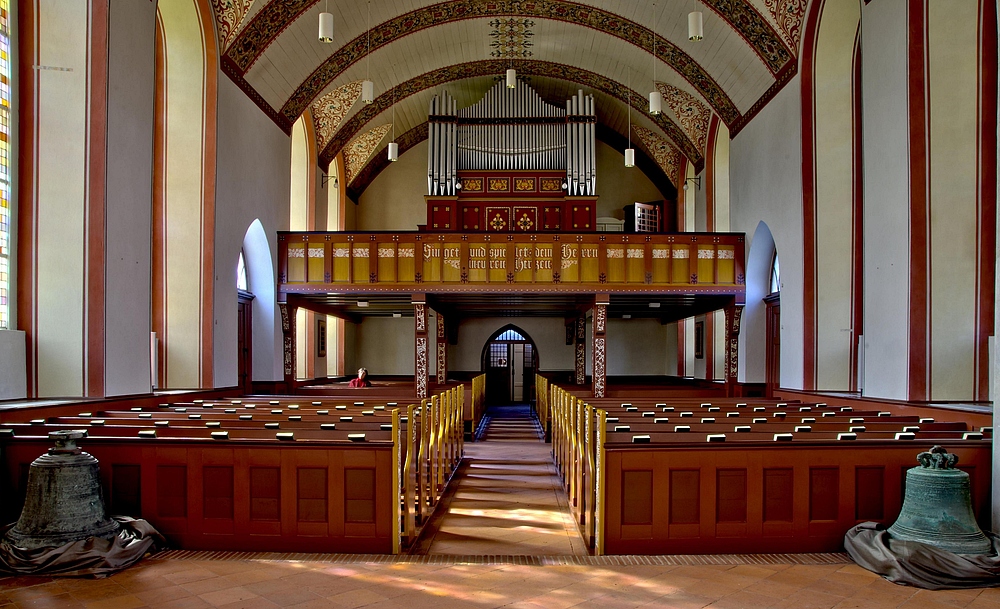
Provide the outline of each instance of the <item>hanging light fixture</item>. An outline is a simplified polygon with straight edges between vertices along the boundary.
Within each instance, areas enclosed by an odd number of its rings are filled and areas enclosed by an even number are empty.
[[[373,83],[370,79],[370,46],[371,40],[370,17],[370,0],[368,0],[368,18],[366,64],[366,78],[362,83],[362,89],[361,98],[364,104],[371,104],[374,100],[374,87]]]
[[[319,14],[318,38],[321,43],[332,43],[333,41],[334,25],[333,16],[328,10],[328,0],[324,11]]]
[[[506,69],[506,87],[511,89],[516,88],[516,70],[512,68]]]
[[[390,142],[388,145],[388,159],[390,162],[394,162],[398,160],[398,145],[395,141],[394,133],[395,123],[395,117],[394,113],[395,109],[395,89],[393,89],[393,98],[391,122],[392,137]]]
[[[653,64],[653,89],[649,94],[649,111],[653,116],[661,114],[662,108],[662,97],[656,86],[656,65],[657,61],[656,50],[656,33],[655,26],[657,21],[655,12],[657,7],[654,2],[653,6],[654,14],[654,27],[651,32],[652,36]]]
[[[631,123],[630,119],[631,113],[631,96],[632,92],[630,84],[630,68],[628,68],[627,77],[627,81],[628,85],[627,92],[629,99],[627,103],[628,113],[628,147],[625,151],[625,167],[630,168],[635,166],[635,151],[632,147],[631,142]]]
[[[689,12],[688,19],[688,37],[690,41],[702,41],[704,32],[703,29],[703,14],[699,11]]]

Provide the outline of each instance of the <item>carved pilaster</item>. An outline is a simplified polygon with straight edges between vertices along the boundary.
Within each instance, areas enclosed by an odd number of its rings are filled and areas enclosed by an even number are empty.
[[[296,315],[297,307],[290,306],[286,303],[278,303],[281,319],[281,323],[283,342],[283,371],[285,383],[291,388],[295,380],[296,368]]]
[[[415,383],[416,397],[421,399],[427,397],[428,393],[428,347],[427,324],[427,305],[423,302],[414,302],[415,333],[416,337],[415,344]]]
[[[744,306],[735,304],[725,307],[725,330],[726,334],[725,353],[725,378],[729,395],[734,395],[738,376],[738,341],[740,329],[741,317]]]
[[[575,384],[580,385],[585,385],[585,373],[586,363],[585,358],[586,318],[581,316],[575,322],[574,335],[575,333]]]
[[[597,302],[594,307],[593,319],[594,323],[593,341],[593,366],[592,370],[593,384],[593,394],[595,398],[604,398],[606,393],[606,345],[607,299],[602,302]]]
[[[439,312],[437,312],[436,325],[436,381],[439,385],[446,383],[447,375],[447,336],[444,316]]]

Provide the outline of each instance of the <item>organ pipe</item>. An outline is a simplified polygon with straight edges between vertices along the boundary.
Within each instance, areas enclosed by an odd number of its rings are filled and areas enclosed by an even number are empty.
[[[476,104],[459,110],[455,99],[447,91],[432,99],[429,106],[428,194],[432,195],[455,196],[459,171],[468,169],[505,170],[557,170],[566,172],[567,195],[594,195],[596,186],[595,102],[592,96],[583,94],[582,89],[566,101],[565,109],[547,103],[531,88],[519,80],[516,88],[509,90],[501,80]]]

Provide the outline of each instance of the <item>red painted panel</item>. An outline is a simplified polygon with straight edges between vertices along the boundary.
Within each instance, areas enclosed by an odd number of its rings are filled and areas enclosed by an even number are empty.
[[[670,524],[697,524],[700,519],[700,470],[670,470]]]
[[[547,206],[542,208],[542,230],[548,230],[557,231],[561,230],[562,224],[562,206]]]
[[[653,473],[651,469],[642,471],[626,471],[622,473],[623,485],[622,483],[621,520],[623,525],[652,524],[653,520]]]
[[[768,522],[792,522],[793,490],[793,470],[789,468],[764,469],[764,502],[763,521]]]
[[[211,466],[203,468],[203,518],[224,519],[232,519],[234,515],[234,475],[232,466]]]
[[[327,468],[302,467],[297,469],[297,518],[299,522],[327,522]]]
[[[885,468],[878,466],[873,467],[856,467],[855,472],[855,518],[860,521],[881,521],[884,516],[884,480]]]
[[[345,468],[344,473],[344,510],[346,523],[374,523],[376,519],[375,509],[376,499],[376,472],[374,468]]]
[[[745,523],[747,519],[747,469],[717,469],[717,486],[716,495],[717,499],[716,514],[716,520],[720,523],[730,522],[737,523]]]
[[[141,491],[140,466],[133,464],[113,464],[111,468],[111,483],[110,506],[111,513],[115,515],[127,515],[135,517],[141,517]]]
[[[157,469],[156,493],[158,510],[157,514],[162,517],[177,517],[182,518],[187,516],[187,467],[175,465],[159,465]]]
[[[466,205],[461,208],[461,220],[460,224],[463,230],[469,230],[474,231],[483,230],[483,208],[479,205]]]
[[[839,469],[835,467],[812,467],[810,471],[810,496],[809,501],[810,521],[832,521],[837,520],[839,503]]]
[[[250,472],[250,520],[280,521],[280,501],[281,489],[280,468],[262,467],[251,467]]]

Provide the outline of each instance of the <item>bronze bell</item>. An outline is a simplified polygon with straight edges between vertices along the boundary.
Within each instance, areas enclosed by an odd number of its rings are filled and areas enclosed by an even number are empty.
[[[24,549],[52,548],[91,537],[110,538],[117,536],[120,526],[115,520],[108,518],[100,485],[98,460],[76,446],[76,441],[87,436],[85,430],[63,430],[48,433],[57,446],[32,462],[29,470],[25,503],[18,522],[5,536],[9,543]]]
[[[922,452],[916,457],[921,466],[907,470],[904,502],[897,521],[887,530],[892,538],[932,545],[956,554],[991,554],[992,543],[984,534],[976,522],[971,505],[970,478],[968,474],[955,468],[959,456],[949,453],[940,446],[935,446],[928,452]]]

